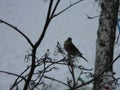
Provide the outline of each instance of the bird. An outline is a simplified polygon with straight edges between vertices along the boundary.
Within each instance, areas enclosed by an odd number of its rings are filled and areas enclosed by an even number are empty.
[[[77,57],[75,56],[80,57],[83,59],[87,62],[89,61],[84,57],[83,56],[83,55],[78,49],[72,42],[72,38],[71,37],[67,37],[69,38],[64,42],[64,48],[68,55],[70,55],[74,57]]]

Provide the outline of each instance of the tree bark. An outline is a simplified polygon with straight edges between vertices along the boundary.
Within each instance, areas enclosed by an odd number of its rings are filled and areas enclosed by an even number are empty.
[[[101,13],[99,21],[99,25],[97,34],[96,47],[96,53],[95,70],[95,74],[96,76],[99,75],[100,72],[104,70],[105,67],[109,65],[109,63],[111,63],[113,61],[114,47],[115,38],[116,26],[118,14],[119,2],[119,0],[101,0]],[[112,66],[106,70],[100,78],[95,80],[94,83],[93,90],[112,90],[112,83],[105,83],[108,82],[112,79],[111,78],[110,76],[114,75],[113,74],[113,66]],[[106,87],[110,89],[105,89]]]

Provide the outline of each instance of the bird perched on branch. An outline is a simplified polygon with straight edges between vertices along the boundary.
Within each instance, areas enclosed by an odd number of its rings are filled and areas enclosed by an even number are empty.
[[[82,53],[77,49],[79,48],[75,48],[77,47],[72,43],[72,38],[70,36],[64,43],[64,48],[68,54],[69,55],[76,57],[77,56],[82,58],[87,62],[89,61],[87,59],[83,57]]]

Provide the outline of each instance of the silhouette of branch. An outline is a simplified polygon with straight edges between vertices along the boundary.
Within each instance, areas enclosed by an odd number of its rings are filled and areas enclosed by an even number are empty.
[[[27,80],[23,77],[25,76],[20,76],[20,75],[9,72],[5,71],[0,71],[2,73],[8,74],[14,76],[19,77],[26,81]]]
[[[0,19],[0,23],[3,23],[11,27],[12,28],[24,37],[28,42],[31,46],[32,48],[33,46],[33,44],[29,38],[22,32],[16,27],[7,22]]]
[[[28,78],[27,77],[27,82],[25,83],[24,88],[23,90],[27,90],[29,86],[29,84],[31,80],[34,73],[35,68],[36,68],[35,64],[36,56],[36,52],[38,47],[41,43],[44,37],[50,22],[51,21],[50,16],[52,8],[53,2],[55,0],[50,0],[48,10],[46,19],[42,33],[37,41],[33,47],[32,54],[31,67]]]
[[[71,4],[71,2],[69,6],[57,13],[52,16],[52,18],[53,18],[61,14],[73,6],[77,4],[82,1],[83,1],[85,0],[81,0],[77,1]]]
[[[92,16],[92,17],[85,13],[85,15],[86,15],[88,19],[93,19],[99,17],[100,17],[100,15]]]
[[[76,86],[75,89],[79,88],[80,87],[84,86],[91,83],[100,77],[101,77],[101,76],[109,67],[113,65],[113,63],[115,63],[118,59],[119,57],[120,59],[120,55],[119,55],[112,61],[114,62],[112,62],[107,66],[106,67],[104,70],[99,73],[99,75],[97,75],[92,79],[86,82],[81,84],[81,85]]]
[[[55,0],[50,0],[49,6],[46,19],[42,33],[39,38],[37,42],[35,44],[35,48],[37,48],[41,43],[44,37],[48,27],[51,20],[50,15],[52,9],[53,1]]]
[[[10,90],[11,90],[23,80],[24,79],[22,79],[18,81],[19,77],[17,77],[17,78],[12,86],[11,86]],[[22,76],[31,66],[29,66],[18,76]],[[24,78],[28,76],[27,75],[25,76],[24,77]]]
[[[57,8],[60,1],[61,0],[58,0],[55,5],[54,7],[54,11],[53,9],[52,13],[50,17],[54,17],[53,16]]]

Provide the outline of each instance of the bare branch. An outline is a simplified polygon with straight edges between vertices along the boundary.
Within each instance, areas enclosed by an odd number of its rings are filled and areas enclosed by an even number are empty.
[[[100,17],[100,15],[92,16],[92,17],[85,13],[85,15],[86,15],[88,19],[93,19],[99,17]]]
[[[50,14],[52,9],[53,1],[55,0],[50,0],[49,6],[48,10],[45,24],[41,35],[40,36],[40,37],[36,43],[35,46],[36,49],[40,44],[44,37],[49,24],[51,20],[50,18]]]
[[[19,77],[25,80],[26,82],[26,79],[22,76],[9,72],[5,71],[0,71],[2,73],[8,74],[14,76]]]
[[[74,88],[77,89],[78,88],[86,85],[89,84],[99,78],[112,64],[113,66],[113,62],[114,64],[120,57],[120,55],[119,55],[113,60],[114,61],[110,63],[104,70],[99,73],[100,74],[96,76],[92,79],[80,85],[79,85],[76,87]]]
[[[16,27],[7,22],[0,19],[0,23],[3,23],[11,27],[12,28],[24,37],[28,42],[31,46],[32,48],[33,46],[33,44],[29,38],[22,32]]]
[[[54,17],[51,18],[53,18],[61,14],[73,6],[77,4],[82,1],[83,1],[85,0],[80,0],[78,1],[77,1],[71,4],[67,7],[56,14],[52,16]]]
[[[22,79],[18,81],[19,77],[18,76],[14,83],[10,89],[11,90],[22,81]],[[26,71],[27,73],[27,70],[32,66],[28,66],[19,76],[22,76]],[[28,76],[27,75],[25,76],[24,77],[24,78]]]
[[[56,3],[51,15],[52,18],[57,8],[60,1],[61,0],[58,0]]]

